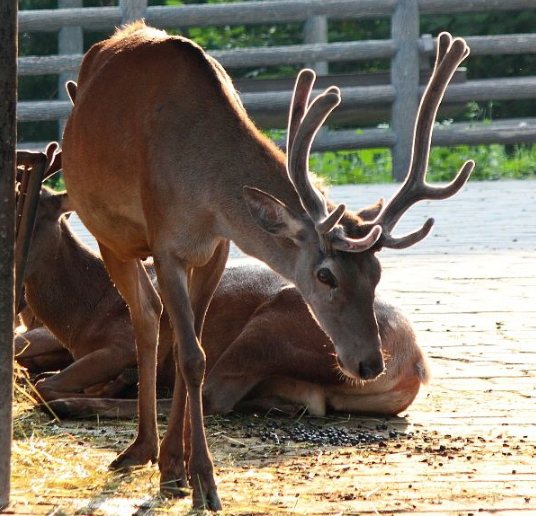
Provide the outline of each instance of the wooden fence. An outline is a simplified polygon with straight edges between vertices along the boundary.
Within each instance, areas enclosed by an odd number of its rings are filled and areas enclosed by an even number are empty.
[[[435,42],[429,35],[420,36],[420,15],[536,9],[536,0],[326,0],[272,0],[219,4],[147,7],[147,0],[120,0],[119,7],[97,8],[81,8],[82,0],[59,0],[59,9],[19,12],[19,31],[59,31],[59,55],[40,57],[24,57],[19,59],[19,75],[61,74],[60,83],[76,75],[82,56],[82,30],[110,30],[115,26],[143,17],[150,25],[161,28],[186,28],[196,26],[250,25],[304,22],[304,44],[281,47],[237,49],[211,52],[227,69],[286,64],[312,64],[319,74],[326,74],[331,62],[383,59],[391,60],[390,82],[382,85],[346,85],[341,88],[343,103],[339,109],[354,116],[356,124],[364,110],[391,108],[390,127],[382,129],[323,131],[314,145],[317,151],[385,147],[392,149],[394,177],[401,181],[409,163],[413,126],[407,122],[414,119],[423,87],[419,77],[422,61],[434,54]],[[440,145],[536,142],[536,119],[502,121],[497,123],[454,123],[435,131],[433,145]],[[530,99],[536,97],[536,77],[522,77],[464,81],[450,86],[444,102],[461,104],[471,101]],[[329,20],[356,20],[370,18],[391,18],[391,38],[386,40],[327,43],[327,24]],[[260,125],[279,124],[289,106],[291,91],[242,91],[242,99],[249,113]],[[492,55],[536,53],[536,33],[498,36],[476,36],[466,38],[474,55]],[[18,102],[18,121],[63,120],[69,115],[71,103],[62,96],[56,101]],[[63,96],[63,85],[58,89]]]

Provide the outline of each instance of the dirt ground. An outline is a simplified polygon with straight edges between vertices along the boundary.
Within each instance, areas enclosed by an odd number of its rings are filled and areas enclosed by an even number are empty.
[[[439,219],[436,231],[419,249],[398,254],[385,252],[381,291],[407,311],[430,358],[434,379],[407,411],[398,418],[368,418],[342,414],[324,418],[311,418],[298,414],[293,419],[275,414],[207,418],[208,433],[225,514],[304,514],[317,515],[399,514],[462,515],[491,514],[536,514],[536,277],[536,181],[471,185],[454,200],[416,211],[410,224],[431,213]],[[12,504],[6,515],[129,515],[188,514],[191,500],[167,501],[158,497],[158,470],[153,466],[123,473],[108,472],[107,465],[134,435],[135,421],[55,421],[35,409],[28,399],[29,389],[19,381],[14,429]],[[390,187],[334,189],[333,197],[362,204],[365,196],[389,195]]]

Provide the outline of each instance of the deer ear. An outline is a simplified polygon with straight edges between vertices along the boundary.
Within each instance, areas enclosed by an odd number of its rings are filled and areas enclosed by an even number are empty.
[[[302,233],[305,228],[304,222],[299,219],[295,214],[280,201],[269,194],[258,189],[246,186],[243,190],[243,194],[250,213],[257,224],[265,231],[275,236],[289,238],[297,242],[302,240]]]
[[[62,192],[64,193],[58,194],[61,204],[61,210],[62,214],[69,213],[74,211],[74,207],[71,202],[67,192]]]
[[[364,221],[369,222],[373,221],[377,218],[384,206],[385,202],[385,198],[381,198],[371,205],[363,208],[359,210],[356,214],[360,218]]]

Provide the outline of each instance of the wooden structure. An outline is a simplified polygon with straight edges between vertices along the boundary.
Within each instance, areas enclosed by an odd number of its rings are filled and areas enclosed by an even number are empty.
[[[147,7],[147,0],[122,0],[119,7],[95,8],[70,7],[81,3],[76,0],[62,0],[59,10],[20,11],[19,31],[60,31],[60,56],[26,57],[20,59],[19,74],[52,74],[76,72],[81,60],[81,30],[105,30],[143,16],[149,24],[161,28],[297,22],[304,22],[304,44],[282,47],[237,49],[211,52],[227,68],[232,68],[286,64],[313,64],[321,75],[327,71],[329,62],[380,59],[391,60],[391,84],[368,86],[355,84],[342,87],[342,109],[353,116],[352,124],[359,128],[360,117],[364,110],[391,107],[390,128],[378,129],[326,131],[317,138],[315,150],[335,150],[377,147],[391,147],[393,155],[393,171],[396,179],[401,180],[409,158],[409,146],[412,130],[406,121],[413,120],[423,88],[419,80],[420,61],[434,53],[434,42],[430,36],[419,36],[419,15],[531,9],[536,8],[536,0],[448,0],[320,0],[298,0],[254,1],[223,4],[186,5],[170,7]],[[536,141],[536,121],[524,119],[491,123],[455,123],[436,131],[433,144],[438,145],[505,143],[531,143]],[[452,85],[447,92],[445,103],[464,103],[470,101],[525,99],[536,97],[536,77],[477,80]],[[392,18],[391,38],[387,40],[327,43],[327,23],[331,20],[358,20],[367,18]],[[290,90],[243,93],[242,98],[247,110],[262,126],[264,121],[273,128],[284,126],[290,98]],[[536,53],[536,34],[467,37],[473,55],[494,54]],[[18,121],[63,120],[70,112],[70,102],[61,99],[56,101],[19,103]],[[70,47],[61,41],[69,41]]]
[[[13,338],[14,304],[14,233],[15,197],[14,188],[15,166],[16,124],[15,113],[16,109],[17,33],[17,0],[11,0],[0,3],[0,72],[0,251],[0,510],[9,503],[10,489],[13,381]]]

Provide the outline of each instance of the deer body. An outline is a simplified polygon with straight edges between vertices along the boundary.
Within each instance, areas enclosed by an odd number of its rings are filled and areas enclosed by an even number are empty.
[[[194,506],[215,509],[221,508],[213,476],[213,468],[204,433],[201,391],[206,361],[199,341],[207,308],[223,271],[231,239],[245,252],[265,261],[269,266],[294,284],[333,342],[341,372],[354,379],[371,380],[384,371],[378,325],[373,308],[375,288],[380,278],[380,266],[375,252],[383,247],[405,247],[427,236],[433,221],[429,220],[422,229],[406,237],[394,238],[389,234],[411,203],[424,198],[446,198],[462,188],[473,166],[469,162],[453,183],[443,190],[424,185],[431,130],[441,97],[456,67],[468,52],[464,42],[445,37],[440,45],[438,63],[417,124],[414,162],[408,175],[408,182],[372,223],[366,223],[342,205],[334,207],[316,187],[308,174],[308,156],[315,133],[340,101],[338,88],[330,88],[309,103],[315,73],[305,70],[297,78],[289,122],[287,159],[248,119],[224,70],[192,42],[135,24],[91,48],[81,66],[76,101],[64,133],[63,158],[66,185],[79,216],[97,240],[110,275],[129,306],[135,333],[140,377],[138,435],[130,447],[115,460],[111,467],[123,467],[157,460],[159,450],[156,422],[156,343],[163,303],[170,317],[176,340],[177,373],[172,414],[158,457],[162,492],[182,496],[187,485],[183,427],[187,397],[193,442],[187,471],[192,481]],[[160,288],[158,296],[140,260],[152,254]]]
[[[128,320],[128,308],[117,291],[113,288],[103,263],[73,235],[65,218],[60,218],[63,213],[70,211],[70,205],[66,194],[58,195],[43,187],[40,196],[38,214],[24,279],[26,299],[34,315],[43,322],[72,355],[74,362],[61,372],[38,383],[37,388],[45,401],[73,396],[78,397],[85,395],[83,391],[91,387],[91,397],[99,394],[99,384],[105,384],[125,370],[136,366],[136,353],[132,344],[134,337],[132,327]],[[47,338],[41,328],[36,328],[28,336],[29,340],[44,342]],[[19,337],[15,343],[17,352],[21,352],[26,346],[24,339]],[[33,350],[29,348],[22,360],[31,363]],[[56,346],[56,353],[62,355],[60,346]],[[101,394],[113,395],[112,392],[105,391]]]

